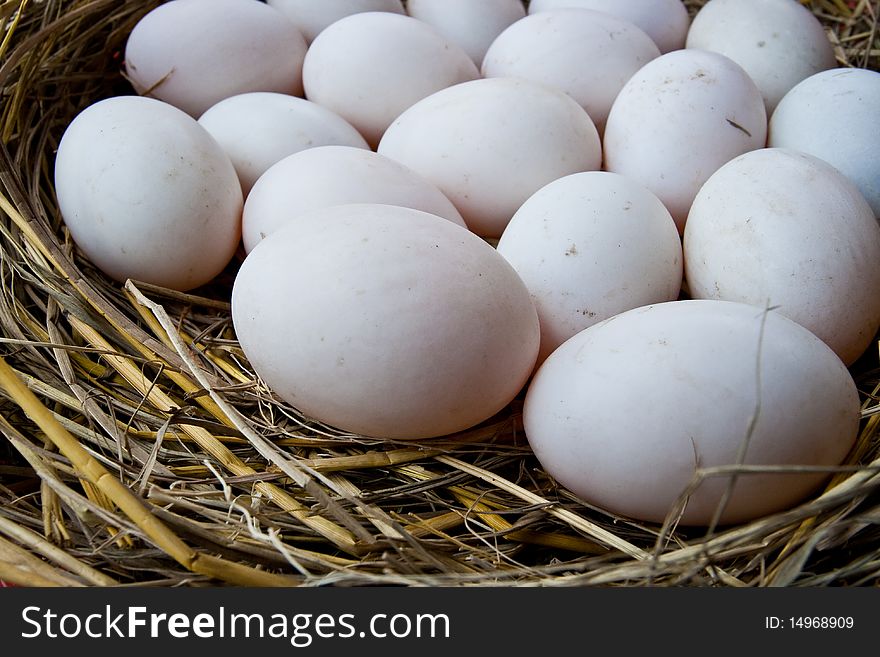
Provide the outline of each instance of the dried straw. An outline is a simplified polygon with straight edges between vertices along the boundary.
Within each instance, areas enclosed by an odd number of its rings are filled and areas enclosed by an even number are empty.
[[[519,398],[494,419],[459,435],[411,444],[352,436],[309,420],[274,396],[252,373],[231,329],[228,300],[234,265],[209,287],[184,295],[134,282],[114,284],[83,259],[65,233],[52,189],[53,154],[65,127],[76,113],[99,98],[131,92],[121,72],[121,52],[129,29],[157,0],[11,0],[0,4],[3,37],[0,43],[0,325],[0,579],[33,586],[405,585],[824,586],[876,584],[879,580],[880,411],[877,355],[872,349],[852,370],[865,400],[861,436],[848,464],[838,469],[828,488],[793,509],[739,526],[700,530],[633,522],[592,507],[564,490],[542,471],[521,434]],[[880,67],[877,1],[816,0],[810,5],[829,30],[841,65]],[[698,476],[747,476],[758,468],[702,470]]]

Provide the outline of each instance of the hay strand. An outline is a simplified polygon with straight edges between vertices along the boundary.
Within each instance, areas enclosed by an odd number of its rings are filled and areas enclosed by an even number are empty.
[[[51,442],[70,460],[74,468],[93,486],[102,493],[142,530],[148,539],[160,547],[176,561],[193,571],[241,585],[260,586],[290,584],[291,580],[253,570],[245,566],[194,552],[152,514],[148,507],[86,451],[72,435],[66,431],[50,412],[16,375],[4,359],[0,358],[0,385],[9,395],[40,428]],[[45,569],[44,563],[25,553],[27,557],[28,566],[36,571],[36,564]],[[6,541],[0,538],[0,550]]]

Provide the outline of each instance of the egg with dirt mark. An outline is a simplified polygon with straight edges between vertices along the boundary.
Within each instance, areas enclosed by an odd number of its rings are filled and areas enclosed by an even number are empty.
[[[765,146],[767,119],[763,101],[757,87],[741,67],[722,55],[700,50],[679,50],[650,61],[625,84],[610,110],[604,137],[605,169],[631,178],[643,184],[661,199],[683,232],[692,201],[700,188],[717,169],[738,155]]]
[[[834,51],[822,25],[812,12],[796,0],[710,0],[697,13],[687,35],[687,47],[708,50],[723,54],[739,64],[755,82],[762,94],[769,116],[786,93],[799,82],[812,75],[836,66]]]
[[[535,303],[541,324],[541,346],[538,365],[566,340],[587,327],[632,308],[677,299],[681,288],[683,266],[681,242],[674,221],[659,199],[641,185],[616,174],[605,172],[584,172],[564,177],[545,186],[528,199],[512,218],[497,246],[498,252],[508,260],[526,284]]]

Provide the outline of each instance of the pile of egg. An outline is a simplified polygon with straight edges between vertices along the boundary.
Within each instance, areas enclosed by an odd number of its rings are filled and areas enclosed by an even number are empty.
[[[524,428],[530,444],[545,470],[582,499],[628,517],[662,522],[699,471],[717,466],[766,465],[771,470],[737,477],[710,477],[693,487],[679,516],[682,524],[701,525],[716,517],[726,523],[743,521],[796,504],[823,482],[821,467],[842,463],[854,443],[859,423],[859,396],[848,367],[870,347],[880,325],[880,114],[880,73],[837,67],[831,43],[816,18],[796,0],[710,0],[691,21],[681,0],[532,0],[528,9],[518,0],[232,0],[172,0],[147,13],[131,32],[125,51],[126,74],[138,94],[105,99],[85,109],[68,127],[57,152],[56,187],[60,210],[75,244],[107,275],[184,290],[198,288],[240,258],[231,297],[233,328],[256,373],[280,397],[312,417],[353,433],[392,439],[419,439],[461,432],[494,416],[524,390]],[[815,465],[811,473],[772,470]]]

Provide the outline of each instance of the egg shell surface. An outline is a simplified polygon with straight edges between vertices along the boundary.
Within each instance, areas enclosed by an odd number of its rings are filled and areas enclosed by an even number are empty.
[[[805,326],[828,344],[848,366],[866,350],[880,326],[880,229],[873,213],[853,183],[827,163],[807,154],[783,149],[761,149],[736,158],[713,175],[699,193],[690,214],[684,237],[685,270],[690,292],[694,298],[730,300],[777,308],[778,312]]]
[[[244,194],[248,194],[256,180],[272,165],[287,156],[305,149],[325,145],[342,145],[369,150],[369,145],[356,129],[339,116],[326,108],[299,97],[269,92],[253,92],[227,98],[212,107],[199,118],[199,122],[220,144],[230,157],[239,176]]]
[[[772,113],[781,98],[800,81],[816,73],[837,66],[832,46],[819,20],[797,0],[710,0],[697,13],[689,30],[686,43],[687,47],[714,51],[725,55],[738,63],[756,83],[764,98],[768,116]]]
[[[331,24],[345,17],[356,13],[382,11],[400,14],[406,13],[400,0],[267,0],[267,4],[277,9],[290,19],[302,32],[308,42],[313,41],[318,34]]]
[[[566,340],[587,327],[632,308],[677,299],[681,288],[683,266],[681,242],[674,221],[659,199],[641,185],[616,174],[604,172],[585,172],[567,176],[548,184],[530,197],[514,216],[498,243],[498,252],[508,260],[529,288],[541,321],[541,347],[538,364]]]
[[[54,179],[60,211],[74,241],[96,266],[119,282],[130,278],[178,290],[192,289],[210,281],[229,263],[238,245],[241,232],[242,191],[230,159],[215,140],[189,115],[162,101],[136,96],[118,96],[100,101],[83,110],[66,129],[57,152]]]
[[[719,167],[740,154],[765,147],[767,120],[763,101],[757,87],[741,67],[722,55],[700,50],[679,50],[664,55],[648,63],[629,80],[618,95],[610,111],[604,136],[605,169],[630,177],[646,186],[662,200],[682,232],[692,202],[700,188]]]
[[[854,182],[871,207],[876,217],[880,218],[880,115],[880,72],[855,68],[836,68],[815,74],[799,83],[783,97],[770,119],[768,139],[768,146],[798,150],[820,158],[831,164]]]
[[[489,245],[465,229],[433,215],[395,206],[355,204],[322,209],[264,239],[246,258],[234,283],[231,314],[240,343],[256,372],[276,394],[306,414],[340,429],[368,436],[405,439],[438,436],[463,430],[486,420],[506,406],[523,387],[533,368],[539,345],[539,320],[526,288],[509,264]]]
[[[646,63],[660,56],[660,51],[650,37],[634,24],[609,14],[582,9],[558,9],[534,14],[511,25],[493,42],[483,62],[482,73],[484,77],[518,77],[545,84],[566,93],[576,100],[589,114],[601,136],[612,103],[626,82]]]
[[[260,178],[245,202],[242,224],[244,248],[248,253],[265,237],[310,211],[323,207],[360,203],[373,203],[406,207],[440,216],[462,227],[466,225],[460,214],[450,200],[434,185],[400,163],[368,150],[342,146],[326,146],[309,149],[285,158],[271,168]]]
[[[125,47],[126,72],[136,91],[172,104],[196,118],[224,98],[251,91],[269,91],[302,96],[302,70],[307,44],[297,27],[272,7],[253,0],[176,0],[159,6],[143,17],[132,30]]]
[[[533,14],[549,10],[564,8],[580,8],[604,12],[635,24],[652,38],[662,53],[680,49],[684,47],[690,21],[686,6],[679,0],[530,0],[528,13]]]
[[[524,426],[529,442],[545,470],[576,495],[611,512],[652,523],[675,517],[679,502],[698,469],[742,464],[772,466],[835,466],[841,463],[854,443],[859,428],[859,394],[847,369],[828,347],[804,328],[780,315],[750,305],[717,301],[678,301],[634,309],[586,329],[563,344],[544,362],[529,386],[524,405]],[[786,509],[804,499],[828,476],[822,473],[741,474],[718,518],[720,525],[743,522]],[[731,476],[714,476],[703,480],[688,498],[680,520],[683,525],[710,525],[731,483]]]
[[[470,0],[407,0],[407,11],[409,15],[430,25],[450,41],[462,47],[479,68],[483,61],[487,49],[498,35],[510,25],[526,16],[526,9],[520,0],[481,0],[477,2]]]
[[[454,203],[470,229],[483,237],[498,238],[516,211],[528,197],[549,182],[572,173],[599,169],[601,165],[601,145],[595,126],[586,111],[564,93],[534,82],[510,78],[494,78],[466,82],[435,93],[404,112],[388,129],[378,147],[378,152],[402,163],[436,185]]]
[[[429,25],[408,16],[384,12],[368,12],[351,15],[338,21],[327,28],[312,42],[303,64],[303,82],[307,98],[332,110],[347,120],[375,147],[387,127],[405,110],[420,100],[444,88],[479,77],[479,70],[464,50],[442,36]]]

